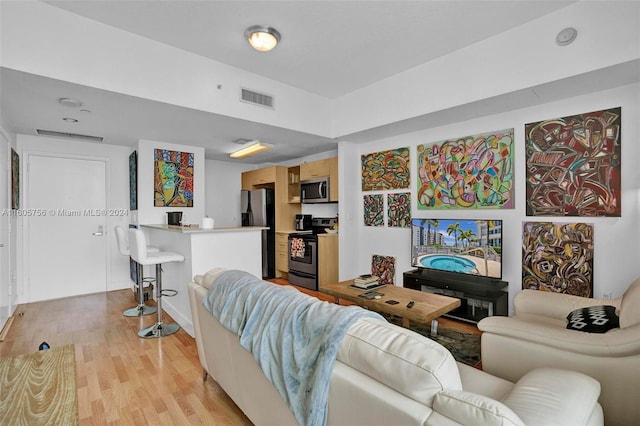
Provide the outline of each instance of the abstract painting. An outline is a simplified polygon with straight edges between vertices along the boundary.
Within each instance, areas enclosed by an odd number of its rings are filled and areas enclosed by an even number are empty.
[[[395,194],[387,194],[387,225],[390,227],[398,227],[409,228],[411,225],[411,200],[410,193],[399,193]]]
[[[372,263],[371,274],[379,277],[379,283],[387,285],[394,285],[395,279],[395,257],[378,255],[372,255]]]
[[[371,191],[395,189],[405,189],[410,187],[410,158],[409,147],[377,152],[361,156],[361,161],[362,191]]]
[[[523,222],[522,255],[522,289],[530,289],[588,297],[593,297],[593,261],[594,259],[593,224],[575,223]]]
[[[154,206],[159,207],[193,207],[194,181],[194,154],[190,153],[160,149],[154,149]]]
[[[135,151],[130,154],[129,159],[129,178],[130,200],[129,198],[130,205],[129,209],[132,211],[137,210],[137,152]]]
[[[418,209],[424,210],[433,209],[455,209],[514,208],[514,182],[513,167],[514,159],[513,128],[420,145],[417,147],[418,159]]]
[[[383,214],[384,216],[384,200],[382,194],[376,194],[374,195],[366,195],[363,197],[364,211],[364,226],[384,226]]]
[[[526,216],[579,216],[583,217],[604,216],[621,217],[621,107],[531,123],[525,125],[526,163]]]
[[[20,209],[20,173],[19,156],[16,151],[12,147],[11,152],[11,209]]]

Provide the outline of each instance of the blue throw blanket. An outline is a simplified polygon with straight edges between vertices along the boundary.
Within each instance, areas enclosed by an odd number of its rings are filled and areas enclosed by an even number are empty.
[[[364,316],[382,318],[379,314],[353,306],[346,307],[324,302],[307,296],[293,288],[280,286],[263,281],[243,271],[228,270],[218,277],[203,301],[204,305],[223,326],[239,336],[241,346],[250,351],[268,379],[278,391],[291,410],[300,425],[322,425],[326,423],[329,383],[338,349],[346,332],[353,322]]]

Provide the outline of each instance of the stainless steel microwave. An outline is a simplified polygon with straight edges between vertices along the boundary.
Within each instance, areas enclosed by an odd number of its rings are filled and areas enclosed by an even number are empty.
[[[300,182],[301,198],[302,203],[324,203],[329,202],[329,177],[320,178],[311,180],[305,180]]]

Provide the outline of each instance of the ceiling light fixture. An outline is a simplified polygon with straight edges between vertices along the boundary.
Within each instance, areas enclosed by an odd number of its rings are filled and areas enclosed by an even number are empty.
[[[265,52],[269,51],[276,47],[281,38],[280,33],[274,28],[261,25],[255,25],[246,29],[244,34],[251,46],[258,51]]]
[[[274,146],[257,140],[252,140],[239,149],[231,153],[230,156],[232,158],[243,158],[254,155],[270,149]]]
[[[560,46],[565,46],[570,44],[576,39],[577,35],[577,30],[573,28],[569,27],[562,30],[557,34],[556,39],[556,43]]]

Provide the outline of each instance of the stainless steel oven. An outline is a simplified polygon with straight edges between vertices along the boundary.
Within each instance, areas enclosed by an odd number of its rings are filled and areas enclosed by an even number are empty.
[[[313,290],[317,290],[317,264],[318,260],[317,251],[317,247],[318,243],[316,234],[311,233],[294,233],[289,235],[288,241],[289,269],[289,283]]]
[[[318,258],[318,238],[317,234],[325,233],[325,228],[332,228],[337,222],[337,218],[312,218],[310,231],[301,232],[289,234],[288,242],[289,270],[289,283],[312,290],[318,290],[318,263],[323,260]]]

